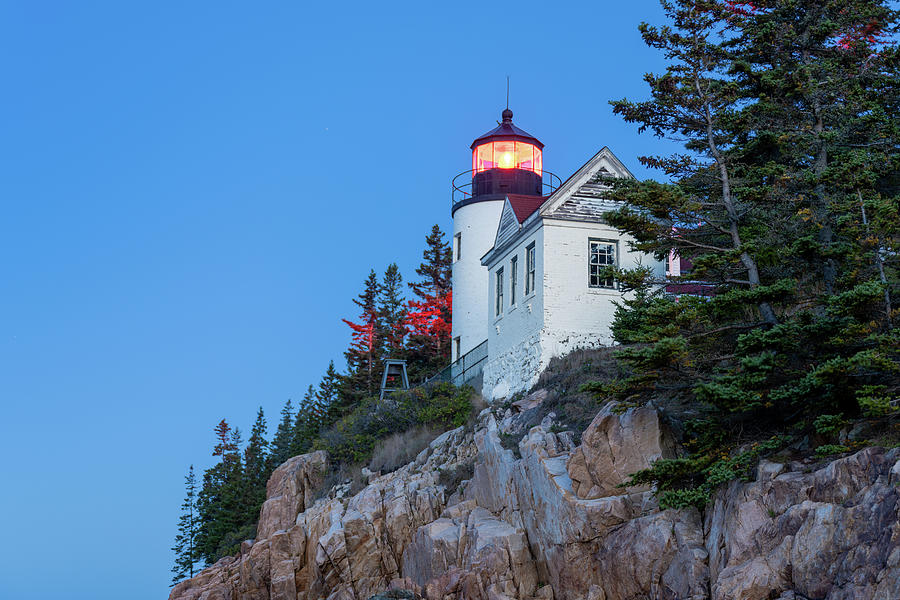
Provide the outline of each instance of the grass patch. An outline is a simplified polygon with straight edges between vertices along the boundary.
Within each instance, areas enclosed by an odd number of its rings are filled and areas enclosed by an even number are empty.
[[[417,455],[429,445],[441,432],[424,425],[418,425],[404,432],[396,433],[376,442],[369,465],[369,469],[376,472],[389,473],[413,461]]]

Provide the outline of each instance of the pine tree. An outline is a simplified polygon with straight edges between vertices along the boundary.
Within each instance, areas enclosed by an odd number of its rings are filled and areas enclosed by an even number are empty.
[[[423,253],[423,261],[415,271],[421,280],[408,284],[418,299],[408,301],[406,323],[409,333],[407,348],[407,361],[410,378],[417,379],[433,374],[449,363],[452,307],[451,277],[452,257],[450,245],[444,241],[444,236],[438,225],[434,225],[426,240],[426,247]]]
[[[196,480],[192,464],[185,478],[185,485],[186,491],[185,498],[181,506],[181,513],[178,524],[178,530],[172,550],[175,554],[175,563],[172,569],[173,575],[172,581],[173,585],[183,579],[194,575],[194,567],[196,560],[196,549],[195,545],[198,528],[198,517],[196,505],[197,497]]]
[[[451,285],[451,275],[452,257],[450,245],[444,239],[444,234],[436,223],[426,238],[426,247],[423,253],[423,261],[416,270],[416,274],[421,277],[420,281],[408,284],[418,297],[425,299],[437,294],[449,292]]]
[[[896,175],[898,140],[892,110],[897,107],[896,44],[879,40],[881,32],[896,31],[897,14],[878,1],[761,0],[750,3],[691,0],[663,0],[669,26],[640,26],[646,44],[663,51],[669,63],[663,75],[647,75],[651,98],[645,102],[614,101],[614,112],[656,134],[684,141],[686,154],[642,158],[642,163],[662,170],[672,183],[607,180],[610,198],[627,203],[606,216],[609,223],[635,236],[637,248],[661,258],[672,250],[693,263],[692,278],[702,280],[715,293],[710,297],[666,298],[647,273],[617,271],[615,275],[638,293],[621,305],[612,329],[618,341],[629,344],[618,355],[633,371],[628,379],[592,387],[601,394],[637,402],[656,397],[681,397],[704,411],[704,425],[688,435],[693,454],[679,462],[661,462],[638,479],[656,482],[664,506],[704,503],[716,483],[742,473],[727,456],[746,429],[783,433],[764,446],[773,452],[798,432],[811,432],[820,415],[877,416],[895,412],[890,400],[900,392],[900,343],[892,323],[891,294],[897,285],[897,271],[891,264],[896,238]],[[879,213],[877,225],[868,215]]]
[[[280,420],[271,444],[271,451],[269,457],[270,466],[268,471],[272,471],[292,456],[293,430],[293,422],[295,417],[291,400],[289,398],[286,402],[280,413]]]
[[[298,455],[308,452],[317,436],[320,428],[324,423],[326,412],[321,406],[313,386],[310,384],[300,404],[293,426],[293,454]]]
[[[352,409],[351,405],[343,403],[342,393],[343,379],[334,366],[334,362],[330,361],[325,373],[319,383],[317,392],[314,394],[315,402],[314,414],[319,428],[330,424],[334,420],[341,417]]]
[[[268,448],[269,444],[266,439],[267,427],[263,409],[259,407],[256,419],[251,431],[247,446],[244,451],[244,515],[243,519],[244,523],[255,523],[258,519],[260,509],[266,498],[266,486],[269,474]]]
[[[846,183],[871,173],[873,165],[862,169],[852,155],[863,158],[858,151],[893,143],[885,134],[896,127],[889,122],[878,122],[886,97],[870,93],[877,88],[879,94],[896,94],[896,65],[890,65],[892,49],[882,41],[896,25],[896,14],[885,2],[869,0],[780,0],[754,3],[741,16],[740,59],[734,67],[744,96],[753,101],[741,114],[754,134],[745,159],[762,167],[749,172],[749,189],[761,199],[781,204],[789,214],[801,213],[804,218],[792,220],[793,236],[802,241],[803,249],[791,258],[796,270],[803,270],[807,276],[794,278],[803,286],[822,286],[829,295],[835,293],[843,248],[837,221],[841,213],[835,211],[847,194]]]
[[[380,372],[379,341],[376,334],[380,328],[378,321],[377,301],[379,284],[375,271],[371,270],[364,283],[363,291],[353,301],[361,310],[358,323],[342,319],[351,329],[352,341],[345,355],[348,366],[348,373],[342,388],[343,402],[355,406],[362,398],[373,396],[376,392],[377,382]]]
[[[198,495],[197,505],[199,524],[196,540],[197,556],[209,565],[219,558],[236,551],[241,540],[236,538],[244,525],[245,511],[242,507],[242,501],[245,496],[245,483],[240,450],[241,440],[240,431],[236,428],[232,429],[224,419],[215,428],[216,443],[212,455],[220,458],[220,462],[204,472],[202,487]]]
[[[378,290],[377,304],[378,326],[376,337],[379,343],[379,354],[382,359],[399,356],[404,344],[406,333],[405,320],[407,311],[404,302],[402,288],[402,277],[396,263],[392,263],[386,270]]]

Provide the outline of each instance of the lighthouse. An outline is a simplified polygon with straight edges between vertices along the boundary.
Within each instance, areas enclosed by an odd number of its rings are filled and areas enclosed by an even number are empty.
[[[510,196],[539,203],[544,189],[543,143],[535,137],[513,124],[513,112],[507,107],[501,114],[502,120],[497,127],[474,140],[470,146],[472,152],[471,169],[463,172],[452,181],[453,250],[452,277],[453,295],[452,334],[453,341],[452,358],[456,361],[488,340],[489,309],[488,302],[488,274],[480,259],[493,247],[504,204]]]

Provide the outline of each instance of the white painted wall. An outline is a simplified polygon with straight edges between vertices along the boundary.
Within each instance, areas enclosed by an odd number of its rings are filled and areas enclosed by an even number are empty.
[[[623,296],[618,290],[588,287],[588,239],[618,240],[618,266],[629,269],[641,264],[652,267],[656,275],[663,276],[665,263],[650,256],[630,251],[627,243],[628,237],[607,225],[556,220],[545,218],[532,234],[525,237],[490,265],[488,297],[489,319],[489,356],[484,370],[483,393],[486,399],[493,400],[530,388],[553,357],[563,355],[577,348],[599,347],[613,344],[609,329],[615,310],[614,302]],[[494,317],[496,271],[503,266],[509,286],[509,261],[514,254],[519,256],[520,271],[524,273],[524,251],[531,241],[536,241],[537,288],[532,296],[520,299],[518,307],[509,307],[509,290],[504,290],[506,304],[502,316]],[[524,277],[519,275],[520,292],[524,291]]]
[[[488,325],[487,298],[488,294],[487,269],[481,265],[481,257],[492,248],[504,200],[494,200],[479,202],[461,207],[453,215],[453,245],[452,283],[453,289],[452,332],[453,339],[460,338],[460,353],[465,354],[488,338]],[[462,256],[457,261],[456,234],[461,234]],[[454,344],[453,361],[458,358]]]
[[[543,325],[544,308],[542,290],[542,279],[544,275],[543,228],[537,227],[532,233],[524,237],[520,243],[508,249],[490,269],[488,297],[489,324],[488,335],[490,355],[501,355],[530,335],[539,332]],[[525,250],[531,243],[535,243],[535,288],[527,297],[525,293],[526,259]],[[496,316],[496,273],[502,267],[504,271],[504,303],[503,312]],[[515,305],[510,304],[511,296],[510,261],[513,256],[518,256],[518,279]]]
[[[618,289],[593,288],[589,286],[588,267],[589,239],[617,240],[619,268],[630,269],[642,265],[651,267],[657,277],[664,277],[665,263],[645,254],[631,251],[628,242],[632,238],[604,224],[544,219],[544,239],[546,272],[544,280],[544,298],[545,326],[557,340],[562,341],[568,334],[581,333],[599,336],[605,345],[612,343],[609,328],[613,318],[615,309],[613,302],[623,297]]]

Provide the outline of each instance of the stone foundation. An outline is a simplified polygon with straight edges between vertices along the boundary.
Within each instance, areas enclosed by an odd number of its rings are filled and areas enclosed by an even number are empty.
[[[485,364],[483,375],[482,396],[489,402],[507,398],[516,393],[528,390],[537,383],[539,375],[549,364],[552,358],[566,354],[576,349],[594,349],[609,346],[613,343],[609,334],[568,332],[551,332],[544,330],[526,338],[523,342],[496,357],[488,347],[488,359]]]

